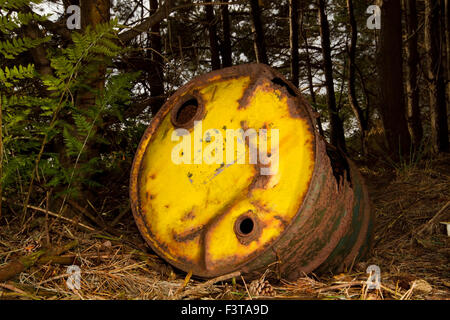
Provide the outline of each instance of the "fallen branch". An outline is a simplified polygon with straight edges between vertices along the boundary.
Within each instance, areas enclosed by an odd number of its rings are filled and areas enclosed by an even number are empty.
[[[15,293],[16,295],[25,297],[29,298],[33,300],[40,300],[39,298],[30,293],[24,291],[14,286],[15,285],[5,283],[5,284],[0,283],[0,288],[6,289],[11,291]],[[0,293],[0,297],[3,296],[9,296],[6,294]]]
[[[6,281],[12,278],[18,274],[24,271],[30,267],[35,264],[40,257],[45,254],[45,250],[41,250],[30,255],[23,257],[11,262],[0,268],[0,282]]]
[[[65,257],[56,257],[61,254],[77,246],[79,241],[74,241],[62,247],[49,249],[43,249],[26,256],[21,257],[11,262],[0,268],[0,282],[6,281],[23,272],[29,268],[36,264],[43,264],[64,262],[68,262],[68,259],[62,259]]]

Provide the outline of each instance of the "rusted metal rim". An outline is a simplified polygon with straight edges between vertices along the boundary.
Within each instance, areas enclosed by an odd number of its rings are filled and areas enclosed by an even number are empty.
[[[130,194],[132,210],[139,229],[144,238],[154,251],[177,268],[184,270],[192,270],[194,274],[200,277],[212,277],[240,269],[245,271],[259,265],[262,261],[275,261],[276,250],[282,247],[283,253],[287,254],[285,247],[289,239],[288,234],[305,228],[307,220],[314,216],[315,212],[310,210],[309,206],[319,198],[315,185],[323,183],[323,169],[327,170],[327,176],[332,176],[330,162],[325,152],[325,141],[317,134],[315,116],[308,104],[297,89],[287,81],[277,72],[264,65],[253,64],[222,69],[196,78],[178,90],[182,92],[192,91],[190,94],[172,96],[164,105],[151,122],[140,142],[133,164],[130,182]],[[282,234],[253,255],[249,255],[245,262],[235,265],[231,264],[218,270],[209,271],[200,266],[196,266],[181,260],[175,260],[167,256],[157,245],[151,234],[145,216],[140,215],[140,187],[138,182],[144,164],[142,162],[153,134],[162,120],[171,112],[170,120],[174,127],[189,129],[193,127],[194,121],[202,119],[205,111],[201,97],[192,92],[193,88],[207,84],[216,79],[227,79],[240,76],[244,73],[257,80],[259,75],[268,76],[281,91],[295,97],[296,104],[293,109],[305,119],[313,132],[314,160],[312,175],[303,201],[294,217],[289,223]],[[339,242],[341,236],[355,226],[350,226],[351,217],[349,215],[343,217],[327,243],[310,258],[304,257],[309,263],[301,270],[305,272],[312,271],[329,257]],[[252,212],[248,211],[239,216],[234,225],[234,231],[241,244],[247,244],[260,236],[261,228],[256,215]],[[355,250],[359,249],[367,232],[367,217],[363,217],[364,222],[353,248],[345,258],[347,260],[353,257]],[[329,190],[340,187],[339,183],[327,180]],[[346,194],[349,201],[353,194],[350,189]],[[366,216],[368,209],[364,209],[359,214]],[[368,197],[364,189],[364,198],[360,201],[366,201]],[[296,253],[301,256],[304,251],[304,247],[299,247],[303,249]],[[181,117],[180,114],[185,108],[188,112]],[[287,263],[293,263],[292,255]],[[345,187],[353,190],[349,184]],[[310,200],[310,195],[316,200]],[[320,199],[324,198],[320,194]],[[346,202],[341,200],[341,204]]]
[[[375,215],[371,208],[372,206],[364,180],[361,174],[358,170],[353,162],[349,160],[350,167],[354,169],[352,173],[353,179],[357,178],[361,186],[365,202],[362,225],[358,235],[357,241],[355,243],[353,247],[343,261],[343,266],[349,266],[353,264],[356,257],[361,256],[361,250],[365,247],[364,251],[367,252],[371,250],[374,235],[369,228],[373,228],[375,221]],[[369,234],[369,237],[366,236]],[[363,245],[366,243],[366,246]]]
[[[176,95],[169,98],[151,121],[140,142],[137,150],[144,150],[144,152],[136,153],[132,166],[130,182],[130,195],[132,212],[139,230],[146,241],[153,251],[174,266],[182,270],[186,270],[186,264],[168,257],[163,251],[158,248],[157,244],[153,243],[153,239],[144,217],[139,214],[140,203],[139,199],[140,187],[138,182],[140,174],[142,170],[142,160],[145,155],[145,151],[152,138],[153,134],[164,117],[172,110],[174,105],[182,105],[191,96],[187,95],[181,96]],[[313,134],[313,139],[312,144],[316,145],[314,157],[315,160],[311,182],[316,174],[317,148],[317,143],[316,120],[306,101],[302,96],[299,90],[288,82],[280,73],[263,64],[247,64],[214,71],[198,76],[188,83],[176,91],[185,92],[191,91],[193,86],[200,86],[214,79],[229,79],[238,77],[243,74],[247,74],[257,80],[261,76],[266,76],[271,79],[281,79],[287,86],[278,84],[281,90],[287,93],[292,90],[295,94],[295,98],[297,102],[295,111],[300,115],[305,116]],[[282,235],[256,253],[249,256],[246,262],[236,265],[231,265],[219,271],[210,272],[204,269],[189,264],[194,275],[201,277],[208,278],[235,271],[252,262],[256,259],[270,250],[284,235]],[[291,222],[295,220],[302,210],[303,203]],[[310,184],[304,198],[307,198],[311,188]],[[249,86],[248,90],[252,90]],[[288,230],[289,226],[285,228]]]

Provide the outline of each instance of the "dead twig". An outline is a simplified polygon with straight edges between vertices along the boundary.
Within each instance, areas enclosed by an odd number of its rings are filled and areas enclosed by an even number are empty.
[[[111,226],[111,227],[115,227],[125,215],[131,211],[131,209],[128,205],[124,210],[122,210],[116,218],[112,221]]]
[[[448,201],[430,220],[416,231],[416,234],[420,236],[427,235],[431,234],[435,225],[438,223],[442,216],[449,213],[445,210],[450,206],[450,201]]]
[[[203,289],[213,285],[218,282],[228,280],[232,278],[238,277],[242,274],[238,271],[233,273],[232,273],[218,277],[215,278],[207,281],[192,288],[183,292],[183,293],[174,296],[174,299],[177,300],[195,293]]]
[[[246,284],[245,280],[241,274],[241,278],[243,282],[247,293],[250,299],[251,301],[252,299],[252,297],[250,293]]]
[[[79,226],[84,228],[90,231],[95,231],[97,230],[87,225],[80,223],[68,218],[50,211],[48,211],[39,207],[34,206],[30,205],[27,205],[28,208],[33,210],[47,214],[50,216],[52,216]]]
[[[79,204],[72,200],[68,199],[67,201],[70,205],[71,206],[86,217],[97,225],[102,228],[105,228],[106,226],[105,222],[100,218],[99,220],[86,209],[80,206]]]
[[[362,285],[366,282],[360,281],[352,281],[354,282],[349,282],[341,284],[331,286],[317,289],[317,292],[320,293],[326,291],[330,291],[338,289],[342,289],[349,288],[349,287]]]

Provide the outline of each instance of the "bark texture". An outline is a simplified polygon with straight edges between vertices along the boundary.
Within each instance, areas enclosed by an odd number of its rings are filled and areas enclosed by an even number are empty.
[[[403,89],[402,44],[401,3],[402,2],[383,0],[381,4],[381,19],[382,23],[379,40],[378,66],[379,108],[384,129],[386,140],[391,159],[397,160],[402,156],[409,155],[411,142],[406,119],[406,114]]]
[[[256,59],[257,62],[260,63],[268,64],[268,61],[266,49],[264,37],[264,33],[262,25],[261,13],[261,9],[259,4],[259,0],[250,0],[251,10],[252,30],[254,34],[254,43]]]
[[[326,0],[318,0],[319,8],[319,14],[320,28],[322,51],[324,62],[325,84],[327,92],[327,103],[330,121],[330,143],[345,152],[346,150],[344,131],[342,122],[339,116],[336,104],[333,76],[332,62],[331,55],[330,34],[329,25],[326,13]]]
[[[431,115],[431,122],[432,144],[434,152],[449,152],[448,128],[446,104],[444,73],[443,69],[444,65],[441,53],[441,48],[442,44],[440,34],[439,1],[425,0],[425,45],[427,53],[427,76],[429,91],[429,103]]]
[[[421,142],[423,134],[419,104],[419,90],[417,80],[417,67],[419,60],[419,56],[417,44],[418,38],[418,26],[417,15],[416,0],[405,0],[406,18],[407,42],[406,46],[407,58],[407,66],[408,66],[406,83],[407,97],[407,116],[409,128],[414,145],[418,147]]]

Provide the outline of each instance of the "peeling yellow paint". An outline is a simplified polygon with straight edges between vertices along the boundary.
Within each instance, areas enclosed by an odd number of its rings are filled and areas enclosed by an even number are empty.
[[[253,84],[249,76],[243,76],[238,78],[224,79],[217,77],[204,86],[190,89],[201,96],[205,111],[201,130],[218,129],[224,138],[226,129],[252,128],[258,131],[265,128],[279,129],[279,169],[275,175],[267,177],[263,188],[252,185],[260,170],[253,164],[222,165],[218,164],[174,164],[171,159],[172,151],[177,142],[170,140],[174,129],[170,119],[170,112],[166,114],[146,145],[145,153],[139,163],[138,196],[142,215],[149,230],[148,239],[166,258],[179,264],[188,263],[210,271],[229,265],[238,265],[277,239],[298,211],[308,189],[314,167],[313,133],[306,120],[292,115],[288,103],[292,98],[281,91],[267,78],[254,87],[246,106],[239,105],[246,90]],[[249,243],[240,242],[234,228],[236,221],[244,212],[253,212],[261,229],[258,237]],[[202,141],[203,151],[209,142]],[[191,135],[192,146],[195,136]]]

